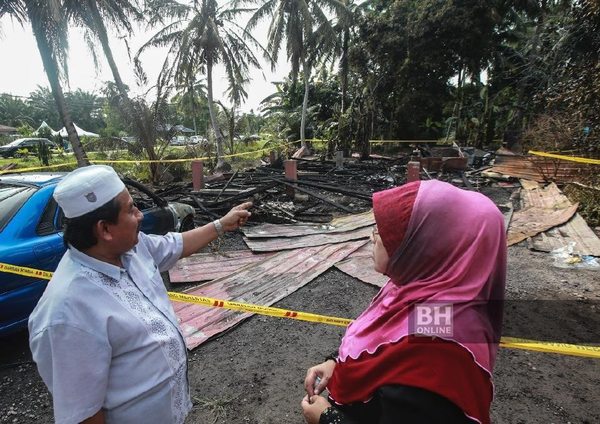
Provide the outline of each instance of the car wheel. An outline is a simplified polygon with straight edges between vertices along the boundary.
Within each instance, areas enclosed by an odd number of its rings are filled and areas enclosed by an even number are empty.
[[[183,219],[180,228],[179,232],[183,232],[191,230],[195,228],[195,223],[193,217],[194,216],[188,215]]]

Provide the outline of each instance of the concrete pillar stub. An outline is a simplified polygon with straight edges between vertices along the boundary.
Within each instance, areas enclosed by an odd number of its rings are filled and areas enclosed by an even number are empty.
[[[407,182],[411,182],[420,180],[420,173],[421,165],[419,161],[411,161],[408,163],[407,170]]]
[[[336,158],[335,156],[336,168],[339,169],[343,169],[344,159],[343,151],[337,151],[335,152]]]
[[[193,191],[198,191],[204,187],[203,174],[203,162],[196,160],[192,162],[192,175]]]
[[[285,160],[284,162],[285,178],[289,180],[297,181],[297,160]],[[286,187],[286,193],[289,197],[293,198],[295,194],[294,188],[290,187]]]

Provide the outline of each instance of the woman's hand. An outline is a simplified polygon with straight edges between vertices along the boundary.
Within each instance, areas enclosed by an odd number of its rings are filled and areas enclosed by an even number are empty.
[[[327,385],[329,380],[331,377],[337,363],[333,360],[328,360],[320,364],[309,368],[306,375],[304,384],[305,390],[309,398],[322,392]],[[318,378],[321,380],[316,384]]]
[[[219,220],[220,221],[224,231],[232,231],[244,225],[247,221],[251,214],[247,209],[253,206],[252,202],[246,202],[232,208],[228,213]]]
[[[303,410],[303,414],[305,419],[308,424],[318,424],[321,414],[328,408],[332,406],[326,399],[322,397],[317,395],[310,397],[307,395],[302,399],[301,405]]]

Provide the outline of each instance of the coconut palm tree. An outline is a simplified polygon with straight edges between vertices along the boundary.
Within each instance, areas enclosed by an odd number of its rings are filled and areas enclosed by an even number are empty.
[[[108,38],[107,24],[114,28],[122,29],[125,33],[129,34],[133,33],[132,19],[142,20],[143,16],[137,0],[63,0],[64,8],[68,20],[83,28],[86,32],[86,37],[95,61],[97,62],[93,44],[95,40],[100,42],[104,54],[111,70],[118,93],[118,97],[112,101],[118,101],[127,120],[132,123],[135,132],[140,138],[141,143],[148,157],[152,161],[149,166],[153,181],[157,181],[159,177],[158,155],[155,148],[155,137],[146,137],[153,134],[147,130],[148,123],[143,121],[150,116],[144,112],[146,106],[143,102],[130,99],[127,86],[123,82],[117,65],[114,59]]]
[[[127,88],[123,82],[118,68],[114,59],[108,38],[107,23],[114,28],[121,29],[130,35],[133,31],[131,18],[141,20],[143,16],[138,4],[138,0],[63,0],[63,6],[68,20],[85,29],[86,31],[86,39],[89,40],[92,53],[94,53],[93,45],[93,41],[97,39],[100,43],[104,54],[111,70],[116,86],[123,98],[128,99]]]
[[[267,50],[271,55],[275,64],[285,37],[287,57],[291,64],[291,79],[295,84],[301,68],[303,73],[304,91],[300,133],[302,146],[306,148],[305,132],[309,90],[309,81],[312,68],[317,58],[333,47],[337,36],[328,17],[327,12],[340,16],[347,14],[347,8],[341,0],[240,0],[241,3],[262,3],[253,14],[246,27],[249,31],[257,26],[260,21],[269,16],[271,20],[268,33],[268,41]]]
[[[236,23],[236,18],[245,11],[228,5],[220,6],[216,0],[199,0],[190,5],[183,4],[173,0],[154,0],[149,2],[149,8],[152,12],[151,24],[164,24],[165,19],[173,20],[159,31],[145,44],[140,49],[137,56],[150,47],[161,47],[168,46],[169,51],[165,64],[168,60],[173,66],[163,66],[179,83],[196,80],[198,74],[206,74],[208,105],[212,128],[215,134],[217,147],[217,168],[226,166],[223,159],[223,136],[219,127],[213,92],[213,71],[215,66],[220,64],[224,66],[229,87],[229,98],[246,99],[244,85],[248,80],[248,66],[260,67],[258,60],[250,46],[266,52],[252,36]]]
[[[67,33],[67,23],[61,10],[62,5],[60,0],[0,0],[0,19],[5,15],[10,16],[22,25],[29,21],[36,40],[44,68],[48,78],[53,96],[62,121],[67,131],[69,139],[79,166],[85,166],[89,163],[74,126],[67,106],[61,84],[61,79],[68,79],[66,59],[68,50]]]
[[[200,105],[206,103],[206,86],[200,79],[195,81],[186,81],[176,87],[177,91],[175,98],[180,108],[187,111],[192,117],[193,126],[195,135],[198,135],[197,115]]]

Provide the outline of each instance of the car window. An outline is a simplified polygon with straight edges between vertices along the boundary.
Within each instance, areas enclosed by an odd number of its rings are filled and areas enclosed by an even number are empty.
[[[23,140],[17,139],[5,145],[7,147],[12,147],[20,145],[20,144],[22,141]]]
[[[58,205],[52,196],[46,206],[38,224],[36,228],[36,233],[41,236],[53,234],[62,230],[62,219],[61,219],[55,220]],[[60,213],[61,217],[62,218],[62,213]]]
[[[0,183],[0,231],[2,231],[7,224],[21,207],[38,189],[34,187]]]

